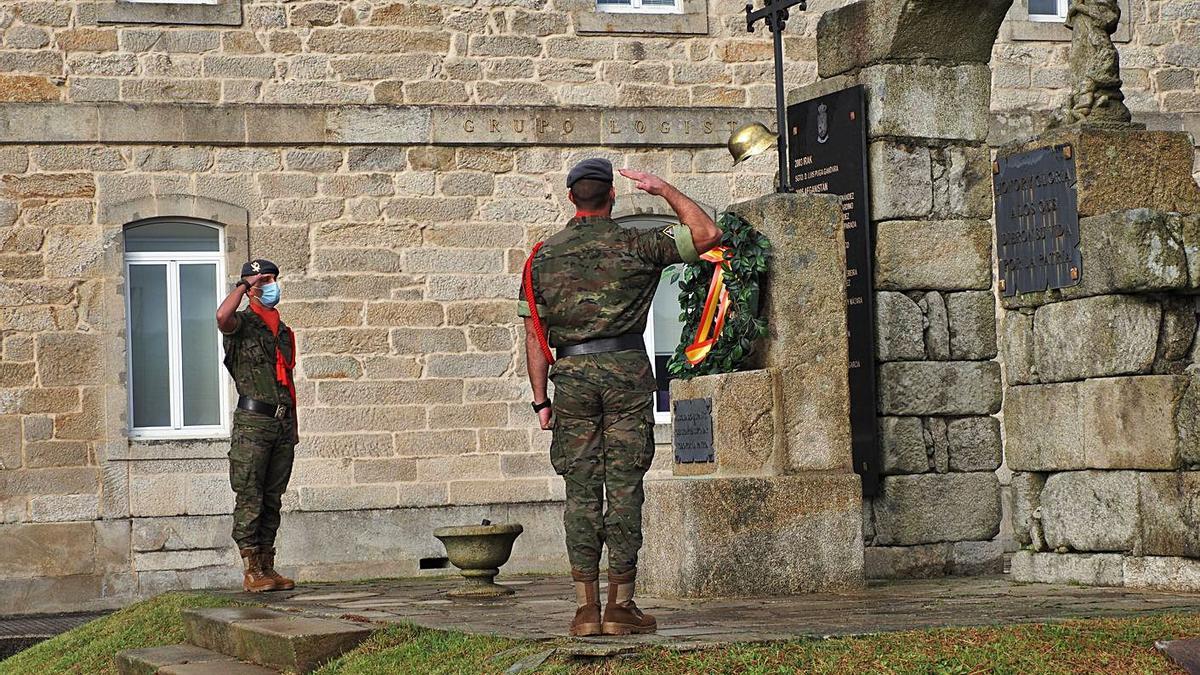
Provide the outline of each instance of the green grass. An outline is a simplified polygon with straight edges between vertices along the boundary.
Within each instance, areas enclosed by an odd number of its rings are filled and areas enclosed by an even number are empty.
[[[1154,650],[1154,641],[1200,635],[1200,615],[1164,615],[1126,619],[1079,620],[1066,623],[924,630],[863,637],[741,645],[698,652],[680,653],[651,648],[634,655],[585,662],[557,655],[535,672],[547,675],[596,675],[619,674],[671,675],[689,673],[779,674],[801,672],[824,673],[1157,673],[1182,673]],[[321,675],[372,675],[382,673],[502,673],[514,662],[562,643],[534,643],[429,630],[409,625],[397,625],[377,634],[359,648],[317,672]]]
[[[1200,614],[1176,614],[1131,618],[1069,621],[1065,623],[923,630],[864,637],[738,645],[698,652],[678,653],[658,648],[602,660],[579,660],[556,654],[536,672],[552,675],[727,673],[739,674],[812,673],[1180,673],[1152,648],[1156,640],[1200,636]],[[121,650],[181,642],[185,639],[178,612],[184,608],[235,605],[229,599],[198,593],[172,593],[152,599],[90,623],[0,663],[2,674],[114,673],[112,655]],[[381,630],[357,648],[319,670],[319,675],[370,675],[400,673],[444,674],[501,673],[521,659],[567,643],[563,641],[533,642],[428,629],[397,623]]]
[[[168,593],[134,605],[86,624],[42,643],[0,662],[0,675],[76,673],[91,675],[116,674],[113,656],[123,650],[180,643],[186,639],[179,611],[190,608],[230,606],[238,603],[228,599],[200,593]]]
[[[316,675],[377,675],[385,673],[419,673],[430,675],[501,672],[514,662],[526,655],[547,649],[545,644],[488,636],[469,635],[462,633],[437,631],[408,624],[394,624],[375,634],[357,648],[316,671]]]

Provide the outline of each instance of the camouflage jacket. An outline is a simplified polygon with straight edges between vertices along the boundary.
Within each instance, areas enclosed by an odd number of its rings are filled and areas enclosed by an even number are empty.
[[[232,331],[224,334],[223,340],[225,355],[224,364],[234,381],[239,395],[278,405],[293,405],[291,395],[286,386],[278,382],[276,375],[276,347],[281,350],[286,361],[290,362],[294,359],[292,331],[280,320],[278,339],[263,320],[248,308],[235,313],[236,326]]]
[[[699,259],[688,228],[682,225],[650,230],[625,228],[606,217],[573,218],[565,229],[546,240],[533,261],[532,272],[534,293],[539,315],[548,327],[548,340],[553,347],[631,333],[639,334],[645,331],[648,314],[663,268],[682,262],[694,262]],[[518,315],[530,316],[523,286],[519,293]]]

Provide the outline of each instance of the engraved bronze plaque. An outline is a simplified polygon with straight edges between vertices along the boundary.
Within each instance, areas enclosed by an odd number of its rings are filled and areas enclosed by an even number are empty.
[[[1082,268],[1075,163],[1072,146],[1066,144],[998,158],[993,168],[996,217],[996,242],[1000,289],[1003,296],[1075,286],[1082,280]]]
[[[678,400],[673,402],[674,408],[673,422],[675,459],[676,463],[710,463],[715,461],[715,451],[713,445],[712,403],[711,398]]]

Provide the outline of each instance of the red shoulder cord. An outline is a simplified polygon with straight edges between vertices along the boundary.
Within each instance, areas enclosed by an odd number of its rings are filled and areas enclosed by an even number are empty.
[[[538,242],[533,247],[524,267],[523,282],[524,293],[533,322],[535,334],[542,351],[549,364],[555,364],[555,359],[547,340],[544,325],[538,313],[537,306],[534,294],[532,275],[532,266],[534,258],[544,242]]]

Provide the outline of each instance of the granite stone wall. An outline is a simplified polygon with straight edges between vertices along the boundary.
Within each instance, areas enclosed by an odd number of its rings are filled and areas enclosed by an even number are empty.
[[[0,613],[114,604],[167,588],[232,583],[235,559],[224,533],[230,505],[222,440],[132,441],[128,438],[121,227],[135,219],[157,215],[198,217],[224,225],[230,270],[249,253],[274,256],[284,268],[285,313],[300,331],[303,438],[287,503],[281,561],[305,577],[416,573],[419,559],[439,555],[436,545],[416,537],[426,524],[512,516],[533,525],[518,544],[515,569],[557,569],[560,485],[547,464],[545,434],[532,429],[511,297],[521,256],[570,214],[560,187],[568,165],[588,154],[659,172],[716,209],[770,192],[775,159],[765,155],[733,171],[723,146],[729,121],[772,119],[771,45],[766,33],[745,34],[741,0],[688,1],[684,18],[596,28],[589,0],[317,1],[242,0],[233,24],[112,23],[110,0],[18,0],[0,4],[0,539]],[[879,249],[877,261],[886,493],[864,520],[881,573],[993,568],[992,511],[996,389],[990,325],[987,141],[1025,130],[1065,92],[1065,42],[1053,35],[1021,40],[1002,29],[990,69],[974,61],[956,68],[900,63],[856,70],[874,90],[915,93],[873,122],[871,152]],[[1199,12],[1185,0],[1131,0],[1130,41],[1121,46],[1130,103],[1139,117],[1179,130],[1194,124]],[[846,0],[814,0],[788,23],[786,83],[794,88],[817,82],[818,20]],[[362,532],[359,539],[308,536],[314,532]],[[930,254],[916,261],[914,239]]]
[[[1013,556],[1013,576],[1020,580],[1200,590],[1200,538],[1193,504],[1200,460],[1197,442],[1197,288],[1200,192],[1190,178],[1190,141],[1181,134],[1137,131],[1057,131],[1025,147],[1071,143],[1075,149],[1082,263],[1080,283],[1063,289],[1005,297],[1001,339],[1007,382],[1004,411],[1006,465],[1013,471],[1012,533],[1022,549]],[[1109,157],[1128,153],[1153,155],[1150,172],[1135,171],[1132,164],[1113,166]]]

